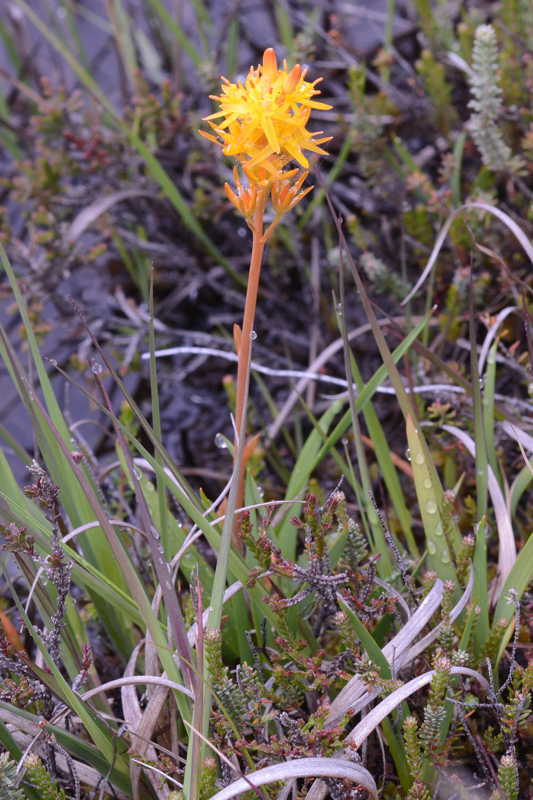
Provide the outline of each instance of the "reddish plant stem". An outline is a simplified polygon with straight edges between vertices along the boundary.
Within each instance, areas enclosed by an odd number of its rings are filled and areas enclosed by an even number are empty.
[[[240,433],[243,419],[246,415],[246,409],[244,403],[247,376],[251,347],[251,338],[256,308],[261,268],[264,248],[263,235],[263,217],[269,189],[263,189],[259,194],[254,218],[253,243],[243,322],[238,364],[236,400],[236,413],[235,418],[237,435]],[[244,457],[241,462],[238,478],[237,509],[244,505],[244,478],[246,463]],[[237,436],[235,442],[235,459],[237,452]],[[235,532],[238,518],[235,519],[234,533]]]

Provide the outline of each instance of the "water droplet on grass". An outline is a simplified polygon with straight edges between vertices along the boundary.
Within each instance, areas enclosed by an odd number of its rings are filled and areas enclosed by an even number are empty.
[[[496,354],[494,351],[490,351],[487,357],[487,363],[490,364],[494,364],[496,360]]]
[[[439,522],[436,526],[434,530],[434,532],[436,536],[440,536],[443,535],[443,527],[441,523]]]
[[[96,374],[101,374],[103,370],[103,369],[102,365],[98,363],[94,363],[91,368],[93,373]]]
[[[250,339],[253,340],[257,339],[257,333],[254,331],[253,330],[250,334]]]
[[[419,465],[420,465],[424,464],[425,460],[425,456],[421,450],[416,453],[414,461]]]
[[[430,554],[433,555],[436,553],[436,544],[432,541],[428,541],[427,545],[427,549]]]
[[[228,445],[224,437],[221,433],[216,433],[214,441],[216,446],[220,449],[227,449]]]
[[[425,507],[427,512],[430,514],[432,514],[436,513],[437,509],[437,504],[435,500],[433,499],[429,499],[431,500],[428,500]]]
[[[56,359],[49,359],[49,361],[53,366],[57,366],[57,362],[58,363]]]
[[[450,556],[448,551],[446,550],[445,549],[442,553],[441,558],[442,563],[446,564],[450,563]]]
[[[431,488],[432,484],[431,479],[428,477],[423,480],[423,484],[424,488],[429,489]]]
[[[411,452],[409,448],[407,448],[405,454],[405,456],[406,460],[410,462],[411,460]]]

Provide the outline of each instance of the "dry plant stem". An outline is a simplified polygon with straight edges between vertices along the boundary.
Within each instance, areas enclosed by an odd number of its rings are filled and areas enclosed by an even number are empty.
[[[269,189],[265,188],[259,193],[253,224],[253,243],[245,306],[241,341],[238,356],[239,356],[237,376],[236,409],[236,431],[240,431],[243,418],[246,414],[244,403],[246,392],[246,384],[251,347],[251,337],[253,328],[264,247],[263,234],[263,217]],[[246,465],[246,461],[243,457],[238,477],[237,509],[244,505],[244,477]],[[235,440],[235,455],[237,452],[237,440]],[[240,517],[235,519],[235,526]]]

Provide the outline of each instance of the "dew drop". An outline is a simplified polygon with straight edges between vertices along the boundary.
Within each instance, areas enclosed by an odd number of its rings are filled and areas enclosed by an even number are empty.
[[[139,480],[141,479],[141,474],[137,469],[133,469],[133,474],[136,479]]]
[[[254,331],[253,330],[250,334],[250,339],[253,340],[257,339],[257,333]]]
[[[430,514],[432,514],[436,513],[437,509],[437,504],[435,500],[433,499],[429,499],[431,500],[428,500],[425,507],[427,512]]]
[[[211,605],[210,605],[207,610],[207,611],[212,612],[214,611],[214,607]]]
[[[160,534],[158,530],[153,526],[150,526],[150,528],[152,535],[154,539],[159,540],[160,536]]]
[[[166,588],[168,589],[172,589],[172,583],[171,585],[170,581],[166,581],[165,584]]]
[[[476,470],[476,474],[481,477],[481,475],[482,477],[485,473],[484,469],[480,467]]]
[[[46,574],[43,574],[40,579],[42,586],[46,586],[48,583],[48,578]]]
[[[434,534],[437,536],[442,536],[443,534],[443,527],[441,523],[439,522],[436,526],[434,530]]]
[[[162,558],[158,558],[158,563],[162,566],[164,564],[164,560]]]
[[[486,395],[484,395],[482,399],[482,404],[485,406],[489,406],[490,401],[488,396]]]
[[[436,553],[436,544],[432,541],[428,541],[427,545],[427,549],[430,554],[433,555]]]
[[[450,562],[450,556],[448,551],[446,550],[444,550],[441,555],[441,561],[445,564],[451,563]]]
[[[99,374],[102,373],[103,369],[102,365],[97,363],[94,363],[91,368],[93,373],[95,374]]]
[[[425,456],[421,450],[416,453],[416,454],[414,458],[415,462],[420,465],[424,464],[425,460]]]
[[[488,355],[487,358],[487,363],[490,364],[494,364],[496,360],[496,354],[495,352],[491,350]]]
[[[224,437],[221,433],[216,433],[214,441],[216,446],[220,449],[227,449],[228,445]]]
[[[50,359],[49,361],[53,366],[57,366],[57,362],[58,363],[56,359]]]
[[[411,452],[409,448],[407,448],[405,454],[405,456],[406,460],[410,462],[411,460]]]
[[[423,480],[423,484],[424,488],[429,489],[431,488],[432,484],[431,479],[428,477]]]
[[[158,551],[161,555],[162,554],[164,553],[164,549],[163,545],[160,544],[158,547]]]
[[[340,317],[342,317],[343,312],[342,308],[342,304],[340,303],[338,303],[337,308],[337,312]]]

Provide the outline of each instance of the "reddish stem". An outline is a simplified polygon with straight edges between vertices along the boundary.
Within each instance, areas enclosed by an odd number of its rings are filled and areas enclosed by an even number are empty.
[[[251,348],[251,336],[253,329],[264,246],[263,237],[263,221],[264,211],[268,194],[268,188],[259,193],[256,210],[254,217],[253,243],[243,322],[238,364],[236,402],[236,414],[235,418],[237,434],[240,434],[243,419],[246,415],[245,401],[248,365]],[[244,502],[244,477],[246,462],[242,459],[238,477],[237,508],[242,507]],[[235,444],[235,458],[237,453],[237,438]]]

